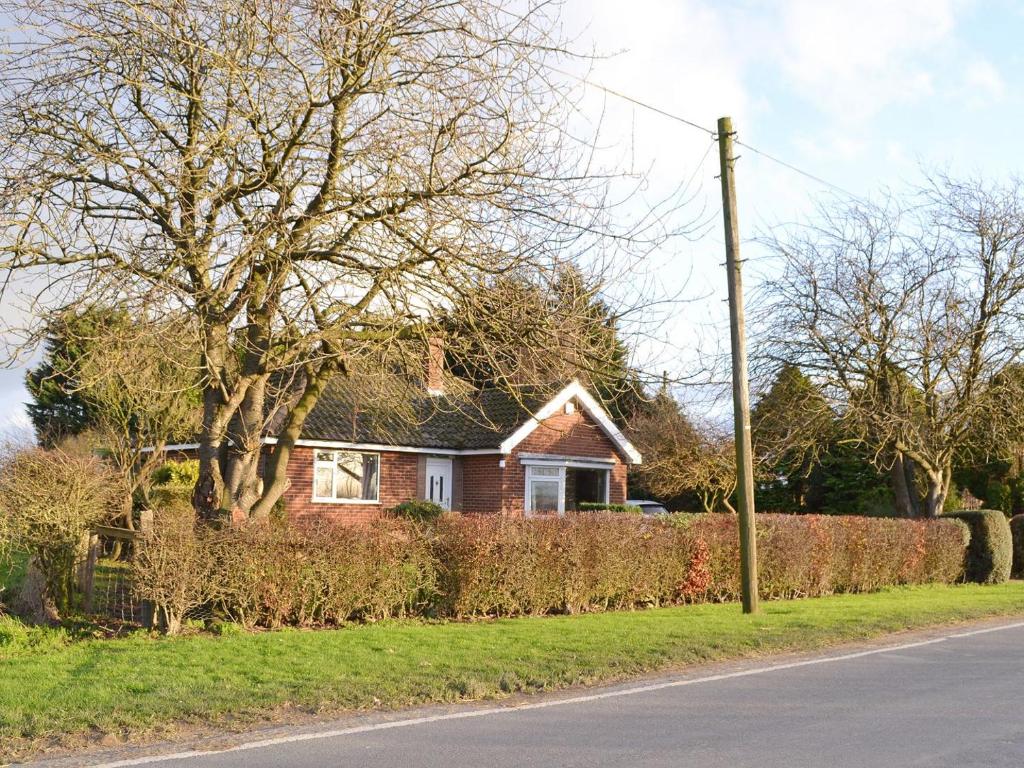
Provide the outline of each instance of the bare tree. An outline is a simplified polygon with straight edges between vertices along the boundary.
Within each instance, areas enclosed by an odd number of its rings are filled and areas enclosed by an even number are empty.
[[[1024,299],[1024,209],[1019,183],[1003,188],[939,178],[922,192],[917,204],[903,211],[894,206],[842,205],[823,210],[820,223],[771,242],[785,266],[782,276],[766,284],[761,354],[770,363],[796,365],[813,379],[856,439],[873,449],[876,464],[892,473],[899,508],[906,514],[914,511],[914,467],[921,472],[925,487],[923,510],[929,517],[942,511],[950,486],[953,460],[958,451],[985,451],[985,446],[969,445],[972,426],[1011,394],[1005,391],[1011,378],[997,375],[1020,358],[1024,338],[1020,322]],[[1022,427],[1018,420],[1006,419],[988,438],[994,442]]]
[[[83,295],[111,295],[152,319],[162,313],[187,312],[198,333],[203,400],[195,506],[209,516],[232,510],[265,517],[286,487],[285,469],[304,421],[331,376],[374,364],[413,336],[435,332],[427,320],[460,293],[506,272],[556,270],[566,261],[647,247],[665,232],[657,211],[621,227],[610,224],[609,176],[596,169],[592,148],[567,130],[575,99],[549,67],[565,53],[555,34],[557,4],[530,0],[514,13],[485,0],[25,0],[0,3],[0,8],[20,21],[23,36],[0,61],[0,268],[26,270],[46,286],[39,301],[75,305]],[[260,444],[271,419],[277,441],[261,482],[257,476]]]
[[[91,527],[108,520],[120,491],[116,478],[97,457],[77,457],[62,451],[31,448],[10,452],[0,464],[0,556],[8,549],[30,553],[32,565],[42,574],[41,606],[32,606],[41,618],[54,621],[74,605],[76,562],[84,554],[85,540]]]
[[[199,430],[200,410],[195,336],[186,322],[170,320],[158,324],[143,322],[119,324],[90,345],[92,352],[82,358],[76,376],[84,400],[90,404],[93,415],[92,440],[96,449],[119,473],[125,490],[122,519],[126,527],[133,528],[133,499],[137,495],[147,502],[152,473],[166,460],[164,449],[172,441],[191,441]]]
[[[645,459],[635,470],[644,486],[662,500],[692,493],[698,496],[705,512],[726,511],[736,513],[730,501],[736,487],[735,449],[731,439],[710,424],[696,425],[690,420],[676,401],[665,392],[661,392],[631,421],[630,434]]]

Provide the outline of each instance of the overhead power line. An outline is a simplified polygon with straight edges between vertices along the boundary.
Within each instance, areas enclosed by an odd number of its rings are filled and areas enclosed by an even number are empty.
[[[575,79],[586,85],[597,89],[652,112],[708,134],[717,141],[717,131],[694,121],[583,77],[554,67],[554,71]],[[735,139],[734,144],[749,150],[765,159],[857,201],[862,201],[863,197],[852,192],[811,172],[804,170],[748,143]]]
[[[712,137],[717,137],[717,131],[653,105],[578,75],[555,68],[551,68],[555,71],[602,91],[648,110],[696,129],[708,134]]]
[[[855,194],[838,185],[789,163],[751,145],[737,139],[733,142],[738,146],[745,148],[766,159],[844,195],[858,201],[863,200],[861,196]]]

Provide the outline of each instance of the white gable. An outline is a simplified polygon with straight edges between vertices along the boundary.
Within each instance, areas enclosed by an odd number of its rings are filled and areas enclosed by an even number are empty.
[[[630,464],[641,464],[642,457],[635,447],[629,442],[597,400],[592,397],[578,381],[573,381],[550,400],[500,445],[501,453],[508,454],[537,428],[545,420],[554,415],[573,399],[577,400],[583,409],[598,425],[604,433],[628,459]]]

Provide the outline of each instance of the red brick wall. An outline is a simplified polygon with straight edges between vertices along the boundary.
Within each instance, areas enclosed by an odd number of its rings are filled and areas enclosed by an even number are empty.
[[[626,501],[627,479],[628,465],[620,461],[612,469],[610,473],[609,498],[609,503],[616,504],[621,504]]]
[[[525,483],[525,469],[520,460],[522,453],[538,453],[602,459],[616,461],[610,472],[609,498],[611,503],[621,503],[625,500],[627,467],[612,442],[601,429],[585,412],[578,408],[574,414],[567,414],[562,410],[545,421],[538,427],[506,457],[506,467],[503,474],[501,509],[511,513],[522,513],[524,509]]]
[[[499,454],[490,454],[486,455],[474,455],[462,457],[462,503],[459,511],[478,513],[498,513],[502,507],[502,470],[498,463],[505,457]]]
[[[310,521],[319,519],[342,523],[363,522],[377,517],[390,508],[417,496],[417,477],[418,457],[415,453],[380,452],[379,503],[352,504],[348,503],[313,502],[313,478],[314,448],[296,447],[293,451],[288,464],[288,474],[291,482],[283,497],[285,502],[288,517],[294,520]]]
[[[543,422],[521,443],[516,447],[516,452],[560,454],[605,459],[621,459],[612,442],[595,422],[584,412],[578,408],[573,414],[567,414],[562,410]]]

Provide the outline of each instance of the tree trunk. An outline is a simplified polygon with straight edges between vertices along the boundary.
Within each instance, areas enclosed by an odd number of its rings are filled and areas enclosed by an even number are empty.
[[[253,506],[257,504],[262,494],[262,489],[259,476],[259,463],[262,450],[262,443],[266,393],[266,376],[257,376],[249,387],[247,393],[229,426],[228,435],[227,459],[224,469],[224,478],[226,493],[231,500],[231,510],[237,510],[246,517],[250,516]]]
[[[926,499],[926,515],[931,518],[938,516],[943,512],[951,481],[951,471],[949,467],[938,471],[931,471],[927,472],[928,488]]]
[[[289,413],[284,426],[277,436],[277,442],[272,452],[267,458],[264,471],[262,495],[252,508],[251,513],[253,518],[267,518],[274,506],[288,487],[287,468],[291,453],[300,434],[306,418],[320,397],[327,379],[336,367],[325,362],[319,371],[315,371],[309,366],[306,372],[306,383],[302,394]]]
[[[29,559],[24,579],[13,597],[13,607],[16,612],[32,624],[55,625],[59,624],[61,617],[58,609],[47,586],[47,581],[35,557]]]
[[[914,478],[914,461],[901,452],[897,452],[890,472],[891,484],[894,495],[896,511],[898,516],[912,518],[920,516],[920,508],[916,494]]]
[[[226,373],[225,369],[228,352],[228,333],[226,327],[216,327],[209,331],[204,348],[204,371],[206,380],[203,391],[202,418],[198,449],[199,475],[193,494],[193,504],[201,518],[208,521],[214,521],[231,514],[231,504],[225,493],[224,472],[226,460],[226,435],[230,412],[229,404],[225,400],[221,382]]]

